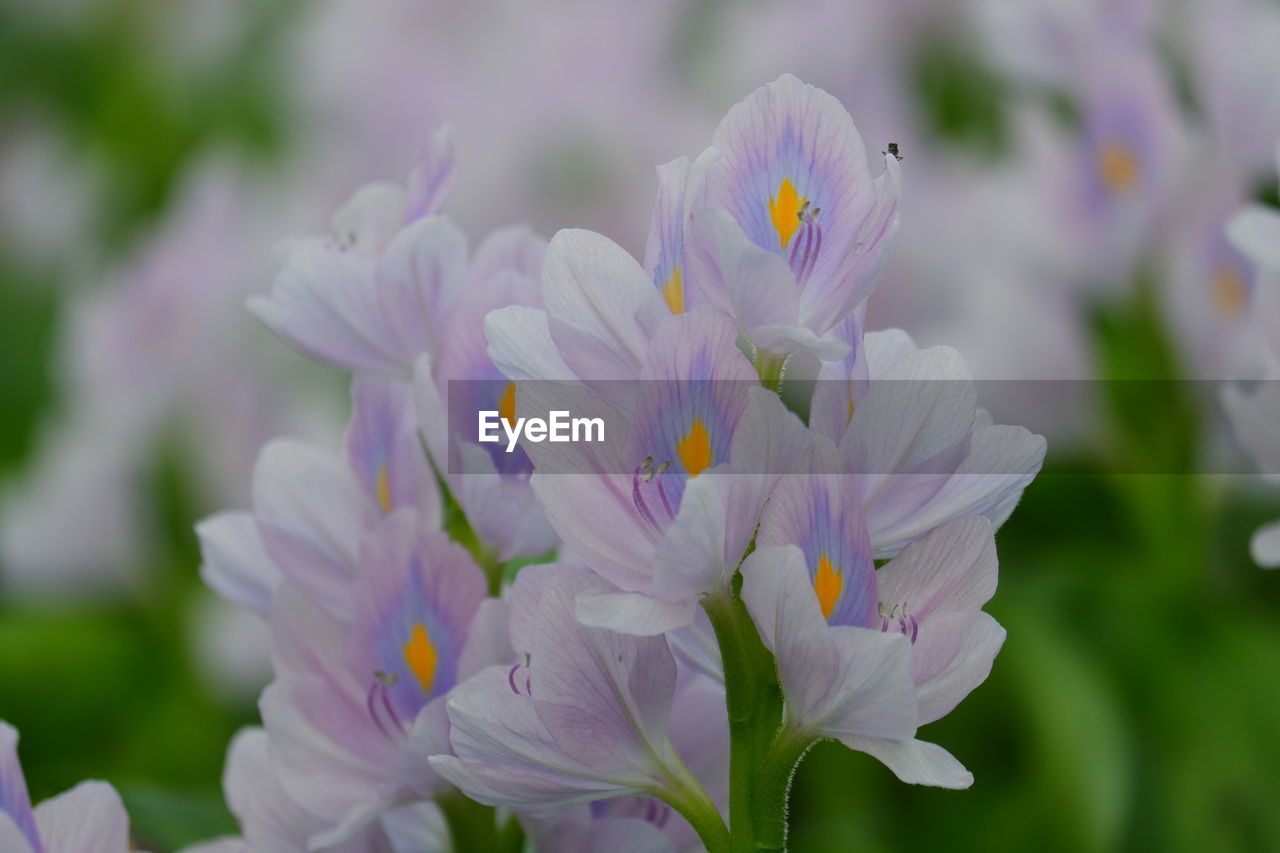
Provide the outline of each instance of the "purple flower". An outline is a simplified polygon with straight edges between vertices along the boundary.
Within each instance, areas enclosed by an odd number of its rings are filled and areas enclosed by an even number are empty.
[[[86,781],[32,809],[17,752],[18,732],[0,720],[0,849],[8,853],[126,853],[130,850],[128,817],[116,790],[104,782]]]
[[[1005,521],[1042,464],[1046,448],[1045,440],[1021,427],[992,424],[989,416],[978,407],[976,389],[967,365],[955,350],[945,347],[920,348],[900,329],[868,334],[856,342],[855,364],[827,363],[813,399],[810,423],[815,434],[815,458],[823,461],[825,471],[848,473],[856,480],[874,553],[880,557],[891,556],[907,543],[951,519],[980,514],[997,526]]]
[[[512,642],[524,662],[488,668],[454,690],[448,701],[452,755],[436,755],[430,762],[437,771],[479,802],[532,811],[623,796],[654,795],[689,797],[700,791],[667,735],[677,679],[676,663],[662,637],[635,637],[578,624],[573,616],[578,595],[608,587],[590,573],[550,564],[522,570],[510,592]]]
[[[445,785],[427,765],[427,757],[447,748],[448,723],[444,715],[444,697],[456,683],[487,665],[510,658],[502,603],[485,599],[486,577],[465,551],[437,531],[425,529],[412,512],[400,511],[381,523],[364,539],[359,558],[360,583],[350,587],[349,617],[341,617],[313,600],[301,587],[287,582],[276,591],[271,610],[275,679],[263,693],[260,706],[282,788],[306,811],[327,818],[327,830],[312,837],[312,844],[336,844],[394,805],[430,796]]]
[[[692,207],[689,281],[707,301],[733,316],[755,347],[780,355],[805,349],[824,359],[841,358],[846,351],[842,342],[826,334],[867,298],[886,263],[898,222],[899,167],[895,157],[886,155],[884,175],[872,179],[862,141],[847,112],[834,97],[787,74],[753,93],[729,111],[712,138],[712,148],[718,155],[706,165],[705,187]]]
[[[966,518],[944,525],[905,547],[897,557],[877,571],[853,478],[825,475],[781,480],[761,520],[757,551],[743,564],[743,598],[768,648],[774,653],[789,712],[787,725],[802,736],[828,736],[877,757],[905,782],[965,788],[973,779],[944,749],[914,739],[916,727],[942,717],[987,676],[1005,633],[981,608],[994,592],[996,577],[995,545],[989,522],[980,518]]]

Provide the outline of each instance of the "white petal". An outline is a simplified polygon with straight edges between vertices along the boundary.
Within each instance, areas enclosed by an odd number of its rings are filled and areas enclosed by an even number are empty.
[[[1255,561],[1262,567],[1270,569],[1280,568],[1280,522],[1275,522],[1258,529],[1251,540],[1251,552]]]
[[[195,526],[203,559],[200,576],[210,588],[232,603],[248,608],[265,617],[269,612],[271,595],[281,578],[279,569],[268,555],[260,537],[256,520],[249,512],[223,512],[202,520]]]
[[[950,753],[936,744],[915,740],[891,740],[855,737],[842,739],[843,743],[853,749],[864,752],[880,760],[902,781],[908,783],[955,789],[967,789],[973,784],[973,777]]]
[[[103,782],[87,781],[58,796],[44,802],[35,809],[35,819],[41,840],[49,853],[122,853],[129,849],[129,822],[122,801],[112,786]]]

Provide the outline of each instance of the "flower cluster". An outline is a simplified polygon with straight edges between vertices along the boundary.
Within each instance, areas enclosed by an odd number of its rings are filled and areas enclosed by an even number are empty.
[[[440,212],[454,181],[451,135],[439,132],[404,187],[366,186],[335,214],[330,235],[291,243],[271,293],[251,300],[252,311],[291,346],[351,373],[351,419],[340,451],[284,439],[263,449],[254,474],[252,511],[220,513],[198,525],[208,585],[270,625],[274,678],[259,700],[263,727],[240,734],[230,750],[224,787],[244,835],[203,849],[233,851],[519,850],[528,837],[540,851],[651,851],[783,849],[789,783],[812,744],[830,738],[877,758],[904,782],[964,789],[973,778],[948,750],[919,738],[919,728],[945,715],[987,677],[1005,632],[982,608],[996,589],[995,533],[1043,462],[1044,440],[1018,427],[992,425],[955,350],[917,347],[903,331],[865,332],[865,302],[883,270],[897,230],[901,170],[895,145],[870,160],[849,113],[829,94],[785,75],[731,109],[700,156],[663,165],[644,263],[598,233],[566,229],[546,243],[521,226],[498,231],[470,252],[463,232]],[[548,384],[583,389],[623,435],[598,452],[523,441],[513,454],[458,427],[457,410],[493,409],[508,421],[535,407]],[[0,775],[0,807],[39,853],[22,787]]]

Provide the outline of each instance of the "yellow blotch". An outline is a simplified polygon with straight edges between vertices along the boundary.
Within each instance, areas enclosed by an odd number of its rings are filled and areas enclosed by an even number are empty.
[[[1228,265],[1219,268],[1212,278],[1212,297],[1214,306],[1220,315],[1229,319],[1235,319],[1241,316],[1247,305],[1248,293],[1245,281],[1237,270]]]
[[[824,551],[820,556],[814,579],[814,589],[822,611],[824,619],[829,619],[842,590],[843,584],[842,574],[838,571],[839,567],[833,567],[827,555]]]
[[[375,494],[378,505],[384,513],[389,514],[393,509],[389,478],[389,470],[387,465],[383,463],[378,468],[375,485]]]
[[[684,313],[684,301],[682,271],[680,266],[676,265],[661,290],[663,296],[672,314],[676,315]]]
[[[516,417],[516,385],[512,382],[508,382],[501,397],[498,410],[500,418],[510,426],[514,428]]]
[[[437,666],[437,650],[430,640],[424,626],[420,623],[415,623],[412,630],[410,641],[403,646],[403,653],[407,664],[420,683],[424,692],[430,693]]]
[[[1125,194],[1136,187],[1140,174],[1139,164],[1132,150],[1123,143],[1113,141],[1103,144],[1098,156],[1098,166],[1101,179],[1105,187],[1114,194]]]
[[[711,466],[713,459],[713,453],[710,441],[710,435],[700,418],[695,418],[687,435],[677,443],[677,452],[681,460],[691,477],[695,477],[702,471]]]
[[[785,177],[780,183],[776,196],[769,200],[768,205],[771,221],[779,236],[780,247],[785,248],[800,224],[800,213],[807,201],[805,197],[800,197],[791,181]]]

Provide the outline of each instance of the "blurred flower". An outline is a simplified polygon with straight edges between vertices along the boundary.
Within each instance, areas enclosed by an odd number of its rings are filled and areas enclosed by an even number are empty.
[[[0,720],[0,848],[7,853],[126,853],[130,850],[128,817],[119,796],[111,786],[103,782],[86,781],[32,809],[17,752],[18,734],[11,726]]]

